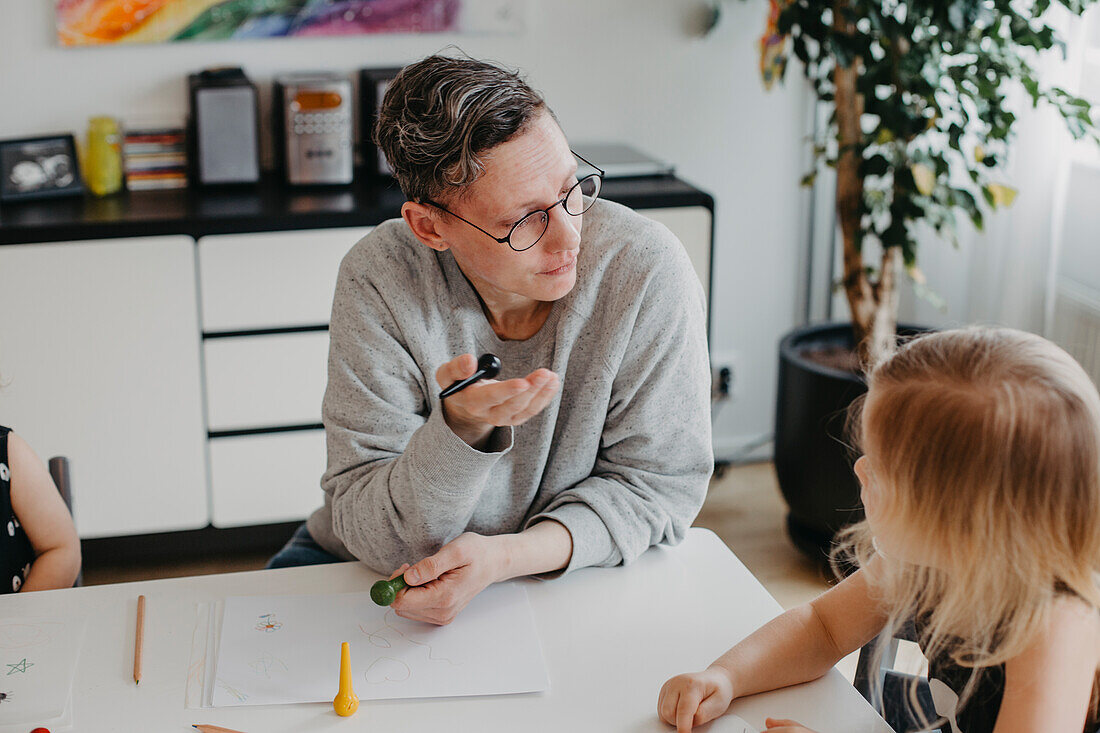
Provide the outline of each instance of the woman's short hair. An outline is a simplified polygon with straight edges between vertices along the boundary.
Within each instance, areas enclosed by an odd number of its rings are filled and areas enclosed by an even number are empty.
[[[470,58],[433,55],[403,68],[388,86],[380,107],[374,131],[374,140],[384,154],[396,180],[409,200],[448,199],[476,180],[483,173],[482,154],[522,132],[540,111],[548,109],[542,96],[530,87],[517,72],[492,63]]]

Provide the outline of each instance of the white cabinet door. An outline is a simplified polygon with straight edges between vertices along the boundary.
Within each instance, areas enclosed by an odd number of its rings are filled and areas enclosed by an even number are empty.
[[[711,238],[712,218],[709,209],[700,206],[638,209],[638,213],[661,223],[668,227],[681,241],[702,284],[709,304]]]
[[[329,321],[333,296],[340,262],[353,245],[369,232],[371,228],[341,228],[337,229],[221,235],[202,237],[198,244],[201,287],[203,329],[206,333],[324,325]]]
[[[79,533],[84,538],[198,528],[208,524],[197,297],[195,285],[195,241],[187,236],[156,237],[0,247],[0,421],[21,434],[43,458],[64,454],[71,459],[75,519]]]
[[[209,440],[212,495],[212,524],[219,528],[302,520],[323,504],[323,496],[319,483],[327,462],[324,430],[318,429],[215,438]]]

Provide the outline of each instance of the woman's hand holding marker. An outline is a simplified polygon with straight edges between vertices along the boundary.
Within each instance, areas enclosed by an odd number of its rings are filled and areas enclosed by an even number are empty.
[[[409,586],[391,605],[399,616],[438,625],[448,625],[467,604],[480,592],[503,577],[502,553],[504,536],[489,537],[472,533],[464,533],[434,554],[420,561],[404,572],[404,577]]]
[[[500,381],[484,379],[449,395],[442,402],[444,419],[453,432],[474,448],[482,447],[496,427],[520,425],[543,410],[550,402],[559,387],[558,375],[547,369],[539,368],[526,377]],[[436,372],[437,383],[443,389],[474,376],[479,364],[472,354],[464,354],[442,365]]]

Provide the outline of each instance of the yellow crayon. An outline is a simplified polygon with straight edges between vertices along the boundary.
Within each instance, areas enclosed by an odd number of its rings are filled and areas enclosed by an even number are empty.
[[[350,650],[348,642],[343,642],[341,648],[341,660],[339,690],[333,702],[335,712],[342,717],[352,716],[358,709],[359,701],[352,688],[352,676],[350,664]]]

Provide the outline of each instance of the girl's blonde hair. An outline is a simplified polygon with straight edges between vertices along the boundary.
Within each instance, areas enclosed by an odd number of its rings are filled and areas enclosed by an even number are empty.
[[[927,563],[916,564],[883,555],[872,583],[891,612],[888,633],[914,618],[920,620],[922,650],[929,659],[946,656],[959,665],[976,669],[998,665],[1022,653],[1046,625],[1056,597],[1069,593],[1100,609],[1097,573],[1100,569],[1100,397],[1085,371],[1067,353],[1041,337],[1010,329],[978,327],[927,334],[911,340],[870,372],[868,394],[849,413],[854,442],[867,454],[875,481],[884,493],[883,510],[892,527],[907,527],[927,552]],[[865,566],[875,552],[866,520],[843,532],[833,562]],[[959,698],[963,704],[978,683],[976,673]],[[1097,686],[1095,680],[1089,719],[1097,717]]]

